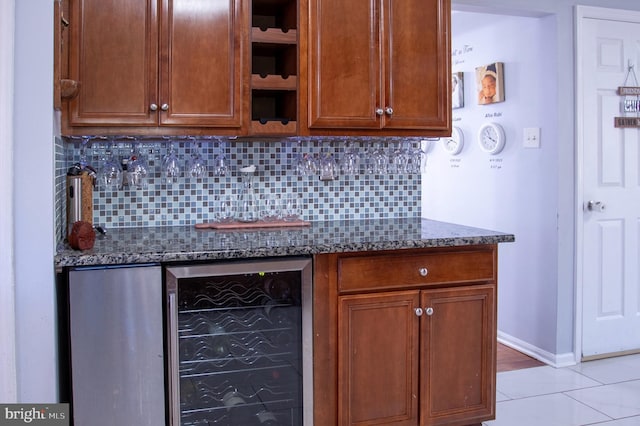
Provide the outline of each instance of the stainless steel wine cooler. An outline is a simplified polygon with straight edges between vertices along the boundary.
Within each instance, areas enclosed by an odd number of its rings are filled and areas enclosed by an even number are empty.
[[[311,261],[307,258],[285,258],[276,260],[242,261],[166,268],[167,293],[169,385],[170,393],[170,425],[175,426],[291,426],[312,425],[312,302],[311,298],[312,274]]]

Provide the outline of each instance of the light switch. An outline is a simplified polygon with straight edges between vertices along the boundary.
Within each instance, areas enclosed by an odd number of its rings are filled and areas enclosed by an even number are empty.
[[[540,148],[540,138],[541,132],[540,128],[524,128],[523,135],[523,147],[528,148]]]

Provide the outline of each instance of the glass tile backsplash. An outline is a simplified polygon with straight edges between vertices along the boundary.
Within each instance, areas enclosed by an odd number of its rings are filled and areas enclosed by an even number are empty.
[[[107,159],[115,159],[125,168],[123,182],[117,189],[107,187],[99,179],[93,194],[93,224],[110,228],[190,225],[213,220],[218,199],[226,195],[237,196],[241,187],[239,169],[256,165],[255,190],[257,194],[295,194],[301,198],[302,219],[310,221],[411,217],[420,217],[421,169],[426,161],[424,154],[420,154],[421,144],[420,139],[324,138],[292,138],[243,141],[224,138],[174,138],[170,139],[82,138],[56,139],[56,182],[57,194],[56,223],[62,228],[66,217],[65,174],[74,163],[87,163],[100,177]],[[143,158],[148,172],[143,186],[137,188],[127,162],[133,157]],[[178,178],[166,178],[163,162],[171,149],[177,158]],[[204,174],[193,178],[189,172],[189,160],[198,151],[205,162]],[[350,170],[351,174],[346,174],[343,162],[348,156],[357,160]],[[332,172],[337,175],[331,180]]]

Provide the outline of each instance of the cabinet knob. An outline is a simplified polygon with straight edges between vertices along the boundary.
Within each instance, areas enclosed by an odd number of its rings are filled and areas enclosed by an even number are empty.
[[[381,108],[377,108],[375,111],[376,115],[381,116],[384,114],[384,110]]]
[[[385,113],[390,116],[393,114],[393,108],[392,108],[388,106],[385,109]]]
[[[153,102],[150,106],[150,110],[153,111],[157,111],[158,109],[158,105],[154,103]]]
[[[426,307],[424,311],[425,311],[426,315],[430,316],[433,315],[434,311],[435,310],[431,307]]]
[[[422,277],[426,277],[428,274],[428,269],[423,267],[419,269],[419,273]]]
[[[166,104],[162,104],[161,107],[162,111],[167,111],[169,109],[169,105],[165,103]]]
[[[423,309],[418,307],[419,308],[415,308],[415,315],[419,317],[423,315]]]

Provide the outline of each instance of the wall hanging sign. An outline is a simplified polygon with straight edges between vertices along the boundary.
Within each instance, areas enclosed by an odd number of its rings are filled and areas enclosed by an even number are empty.
[[[640,99],[624,99],[622,103],[622,112],[627,113],[636,113],[640,112]]]
[[[634,65],[629,62],[627,74],[623,86],[618,87],[617,94],[624,97],[621,103],[621,111],[625,114],[634,114],[637,116],[614,117],[614,126],[617,128],[640,128],[640,86],[636,77],[634,69]],[[628,86],[627,84],[631,76],[635,85],[633,86]]]
[[[640,87],[635,87],[622,86],[618,87],[618,94],[621,96],[636,96],[640,95]]]
[[[615,117],[614,119],[614,123],[616,128],[640,128],[640,118],[638,117]]]

